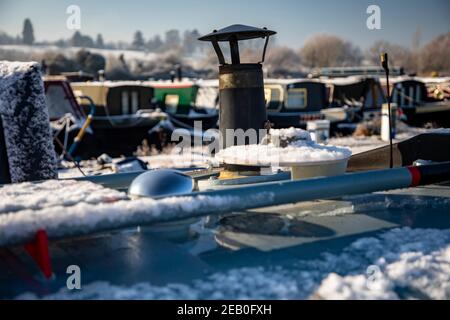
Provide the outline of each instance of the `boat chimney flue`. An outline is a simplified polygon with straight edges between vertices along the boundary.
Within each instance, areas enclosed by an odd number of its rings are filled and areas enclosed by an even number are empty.
[[[239,144],[248,144],[249,141],[235,138],[235,134],[227,139],[227,130],[235,133],[239,128],[245,132],[249,129],[255,129],[258,141],[263,138],[259,136],[259,130],[264,129],[267,119],[264,90],[264,86],[262,64],[264,61],[269,37],[277,33],[266,28],[258,28],[242,25],[233,25],[220,30],[215,30],[211,33],[199,38],[200,41],[207,41],[211,42],[219,60],[219,97],[220,105],[219,128],[221,135],[221,149]],[[259,38],[265,39],[265,43],[261,61],[254,63],[241,63],[239,51],[239,41],[248,40]],[[224,56],[218,42],[229,42],[231,59],[231,64],[226,63]]]

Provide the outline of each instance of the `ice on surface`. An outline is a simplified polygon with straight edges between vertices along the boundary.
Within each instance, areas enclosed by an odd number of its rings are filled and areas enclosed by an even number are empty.
[[[32,62],[18,62],[0,61],[0,114],[3,125],[10,174],[12,182],[19,182],[37,180],[52,179],[57,177],[56,157],[53,145],[48,112],[46,105],[43,83],[40,72],[39,64]]]
[[[44,296],[43,299],[308,299],[415,299],[419,298],[450,299],[450,230],[420,229],[401,228],[388,231],[376,237],[359,239],[347,247],[339,254],[325,253],[317,260],[299,260],[289,265],[269,267],[244,267],[216,273],[188,284],[169,284],[165,286],[156,286],[149,283],[138,283],[131,286],[119,286],[104,282],[96,282],[85,285],[81,291],[71,292],[65,287],[60,289],[57,293]],[[21,299],[35,299],[39,297],[29,292],[16,298]],[[369,270],[380,270],[374,278]]]
[[[267,165],[272,165],[280,163],[306,163],[328,161],[334,161],[346,159],[351,156],[351,152],[349,148],[318,144],[312,141],[309,132],[301,129],[291,128],[288,129],[270,130],[268,135],[263,140],[260,144],[233,146],[222,150],[215,156],[220,160],[226,163]]]

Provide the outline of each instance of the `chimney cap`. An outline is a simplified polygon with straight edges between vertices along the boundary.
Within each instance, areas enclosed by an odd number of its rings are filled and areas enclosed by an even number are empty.
[[[216,41],[220,42],[234,40],[240,41],[241,40],[245,40],[268,37],[276,34],[276,32],[265,28],[258,28],[239,24],[235,24],[224,28],[219,30],[215,30],[211,33],[201,37],[197,40],[204,41]]]

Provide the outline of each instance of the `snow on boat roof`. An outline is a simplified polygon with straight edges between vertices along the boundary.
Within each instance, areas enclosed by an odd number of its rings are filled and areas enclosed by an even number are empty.
[[[300,258],[287,264],[264,267],[242,267],[215,273],[187,283],[171,283],[162,287],[148,282],[142,282],[127,286],[116,285],[106,282],[94,282],[83,285],[83,290],[68,291],[65,286],[56,293],[44,296],[43,299],[243,299],[404,299],[450,299],[448,288],[450,284],[450,230],[420,229],[401,228],[388,231],[374,237],[358,239],[346,247],[338,254],[325,253],[315,260],[304,260]],[[37,299],[42,298],[32,293],[20,294],[16,299]],[[377,272],[373,281],[368,281],[369,272]]]
[[[197,81],[196,80],[196,84],[200,86],[201,87],[219,87],[219,80],[217,79],[201,79]]]
[[[216,156],[219,160],[229,164],[253,165],[268,166],[276,165],[283,166],[289,166],[299,164],[303,165],[333,162],[349,158],[352,152],[346,148],[333,146],[319,145],[290,146],[283,148],[273,146],[255,145],[244,145],[242,146],[234,146],[220,151]]]
[[[322,83],[322,81],[318,79],[312,78],[302,78],[282,79],[270,79],[270,78],[264,80],[264,84],[268,85],[272,85],[276,84],[285,85],[300,83],[308,82],[317,83]]]
[[[0,215],[23,210],[38,210],[58,206],[71,206],[80,203],[98,204],[103,202],[114,201],[127,198],[125,194],[114,190],[104,188],[99,185],[88,182],[80,182],[68,180],[50,180],[37,183],[25,182],[25,183],[6,185],[0,188],[0,197],[2,201],[0,204]]]
[[[147,86],[145,82],[141,81],[89,81],[87,82],[72,82],[71,85],[79,87],[80,86],[104,87],[111,87],[130,86],[141,86],[145,87]]]
[[[390,77],[390,80],[392,80],[392,83],[404,81],[413,80],[422,82],[427,83],[443,83],[450,82],[450,77],[426,77],[412,76],[404,75],[402,76]],[[380,80],[385,82],[385,78],[383,76]]]
[[[290,128],[286,129],[271,129],[269,132],[271,141],[266,144],[233,146],[222,150],[215,156],[221,161],[232,164],[265,165],[274,165],[287,166],[290,164],[315,164],[346,159],[351,156],[351,150],[347,148],[328,145],[323,145],[313,142],[308,131],[295,128]],[[286,147],[281,145],[288,140]]]
[[[190,86],[196,85],[196,81],[189,79],[182,79],[182,81],[177,81],[173,82],[170,80],[149,81],[144,81],[145,85],[148,85],[157,88],[183,88],[192,87]]]
[[[50,238],[56,238],[73,235],[79,235],[133,225],[138,219],[140,224],[183,219],[193,213],[209,210],[212,205],[219,206],[225,210],[243,202],[239,197],[223,196],[192,196],[165,198],[157,200],[146,198],[128,200],[126,194],[96,185],[90,182],[66,181],[51,180],[38,184],[27,183],[6,185],[0,188],[0,198],[7,199],[0,214],[0,246],[23,242],[25,238],[30,240],[38,230],[45,230]],[[255,199],[270,198],[271,194],[255,194]],[[17,203],[23,201],[22,205]]]
[[[367,79],[379,79],[378,77],[374,76],[368,76],[358,75],[356,76],[352,76],[335,78],[319,77],[320,81],[327,84],[340,85],[349,85],[359,83]]]

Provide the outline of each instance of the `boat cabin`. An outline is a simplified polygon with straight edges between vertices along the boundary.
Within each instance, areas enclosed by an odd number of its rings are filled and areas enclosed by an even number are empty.
[[[391,101],[399,106],[403,115],[404,121],[411,125],[417,126],[421,126],[428,123],[438,126],[448,127],[450,123],[449,117],[450,113],[450,104],[448,99],[449,95],[448,82],[442,81],[440,82],[436,81],[432,82],[429,80],[422,81],[417,78],[401,78],[394,79],[391,91]]]
[[[191,106],[195,105],[197,94],[200,87],[193,82],[179,82],[175,83],[169,82],[152,82],[147,84],[152,87],[154,91],[156,101],[162,109],[166,112],[170,114],[183,114],[188,115],[191,109]]]
[[[154,94],[154,90],[140,82],[129,81],[119,82],[106,81],[104,82],[79,82],[71,83],[71,86],[85,112],[88,112],[91,102],[87,99],[80,98],[83,96],[89,97],[96,106],[96,116],[123,115],[130,115],[135,114],[139,110],[144,110],[153,109],[152,101]]]
[[[284,81],[268,80],[265,85],[265,97],[268,114],[268,119],[273,123],[276,128],[288,127],[292,126],[299,127],[306,127],[306,121],[324,119],[320,110],[327,106],[326,91],[326,85],[320,82],[313,80],[292,80]]]
[[[379,81],[375,78],[357,77],[349,77],[347,78],[333,79],[326,81],[329,88],[329,95],[330,107],[343,107],[341,106],[355,107],[365,109],[381,109],[383,103],[385,103],[385,96]]]
[[[391,91],[391,101],[396,104],[400,107],[412,107],[426,101],[429,101],[428,96],[427,89],[425,83],[417,80],[411,79],[406,80],[402,80],[394,83],[393,87]]]

